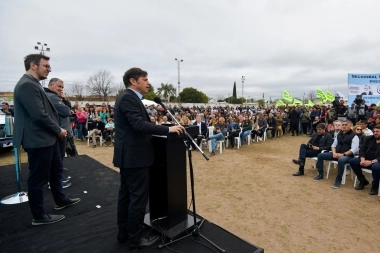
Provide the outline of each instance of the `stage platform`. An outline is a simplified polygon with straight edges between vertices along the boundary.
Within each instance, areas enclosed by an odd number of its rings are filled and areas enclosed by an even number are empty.
[[[63,174],[71,177],[72,186],[64,190],[67,195],[72,198],[80,197],[82,202],[59,211],[53,210],[54,202],[50,191],[46,186],[44,194],[46,210],[53,214],[62,214],[66,216],[63,221],[49,225],[35,226],[31,225],[32,218],[28,203],[12,205],[0,205],[0,252],[5,253],[29,252],[27,253],[48,252],[56,253],[61,252],[97,252],[101,253],[116,252],[128,252],[127,244],[118,244],[116,240],[117,230],[116,217],[119,181],[119,174],[86,155],[68,158],[63,162],[69,170]],[[265,252],[262,248],[258,247],[243,240],[215,224],[205,221],[201,229],[202,234],[228,252],[239,253],[247,252],[252,253]],[[139,252],[173,252],[169,249],[184,253],[187,252],[191,253],[198,252],[216,252],[201,244],[213,247],[202,239],[190,237],[171,245],[167,248],[158,249],[158,247],[140,250]],[[17,192],[14,166],[0,166],[0,199]],[[23,191],[27,191],[27,182],[28,169],[27,164],[22,164]],[[149,233],[158,233],[153,230]],[[147,232],[151,231],[147,228]]]

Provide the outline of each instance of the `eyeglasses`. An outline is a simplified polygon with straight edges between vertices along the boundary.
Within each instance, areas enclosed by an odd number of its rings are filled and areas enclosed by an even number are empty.
[[[360,130],[361,131],[363,129],[359,128],[361,129],[357,128],[356,130]]]
[[[51,66],[49,65],[41,65],[44,67],[49,70],[51,70]]]

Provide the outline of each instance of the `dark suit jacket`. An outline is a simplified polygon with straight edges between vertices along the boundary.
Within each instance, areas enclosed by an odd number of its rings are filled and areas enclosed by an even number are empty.
[[[380,145],[380,144],[376,144],[376,140],[373,134],[372,136],[368,136],[365,138],[363,143],[359,150],[359,157],[363,157],[367,159],[376,159],[379,163],[380,161],[380,146],[378,146],[377,150],[376,151],[375,158],[370,158],[372,157],[367,158],[365,154],[375,145]]]
[[[207,125],[203,122],[201,122],[201,134],[204,136],[206,136],[208,129],[207,130]],[[196,126],[197,126],[197,122],[196,121],[192,124]]]
[[[17,149],[22,145],[24,149],[27,148],[38,148],[51,146],[56,143],[58,136],[61,132],[61,128],[59,126],[59,121],[58,114],[53,105],[48,98],[45,92],[37,79],[27,74],[24,74],[15,87],[14,92],[14,100],[15,112],[14,123],[13,144]]]
[[[115,104],[115,112],[114,117],[115,127],[114,150],[113,164],[121,169],[126,168],[134,168],[152,166],[154,159],[154,151],[152,141],[152,134],[161,135],[167,135],[169,132],[169,127],[152,124],[143,104],[137,95],[130,89],[126,89],[126,91],[119,96]]]
[[[333,143],[333,138],[330,133],[326,132],[322,135],[322,136],[320,140],[319,139],[319,144],[318,146],[322,152],[322,150],[326,150],[330,151],[331,150],[331,146]],[[314,140],[317,138],[318,134],[319,133],[314,133],[308,143],[309,144],[313,144]]]

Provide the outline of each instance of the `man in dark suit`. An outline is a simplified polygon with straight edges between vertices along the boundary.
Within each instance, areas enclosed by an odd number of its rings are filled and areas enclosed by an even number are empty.
[[[311,138],[307,144],[301,144],[299,152],[299,158],[297,159],[293,159],[292,162],[299,165],[299,169],[295,174],[294,172],[293,176],[299,176],[304,175],[304,166],[306,157],[317,157],[319,153],[323,150],[331,151],[331,146],[333,143],[333,139],[330,133],[326,132],[326,128],[325,124],[321,123],[317,125],[316,129],[317,133],[314,133]]]
[[[63,215],[53,215],[46,213],[44,206],[43,191],[44,186],[49,180],[51,189],[56,205],[54,209],[59,210],[79,202],[80,198],[72,199],[67,198],[62,189],[62,173],[63,167],[60,155],[58,143],[58,138],[63,138],[67,136],[67,131],[59,126],[59,117],[57,112],[47,96],[39,81],[46,79],[51,69],[49,62],[49,57],[39,54],[32,54],[25,57],[24,63],[26,72],[15,86],[14,93],[14,98],[15,110],[13,144],[15,148],[20,148],[21,144],[28,155],[29,170],[28,185],[28,190],[29,204],[33,217],[32,225],[39,225],[55,223],[65,218]]]
[[[369,193],[370,195],[374,195],[378,194],[379,183],[380,177],[380,126],[374,126],[374,134],[367,137],[359,150],[359,158],[353,158],[349,160],[351,167],[357,176],[357,177],[360,182],[359,186],[355,187],[356,190],[363,190],[365,186],[369,184],[362,172],[362,167],[368,169],[372,171],[372,185],[371,189]]]
[[[196,117],[196,121],[192,124],[199,127],[198,135],[196,136],[192,136],[192,138],[196,138],[197,142],[197,145],[200,146],[202,139],[205,138],[205,137],[207,133],[207,125],[203,122],[202,121],[201,115],[198,114]],[[191,144],[194,150],[195,148],[195,147],[193,143],[191,143]]]
[[[158,236],[147,238],[142,238],[144,216],[149,194],[149,167],[153,164],[154,158],[154,152],[152,140],[152,134],[161,135],[166,135],[173,132],[179,134],[184,132],[184,128],[179,125],[170,127],[152,124],[144,106],[141,101],[142,95],[148,93],[150,86],[147,75],[147,72],[138,68],[131,68],[123,75],[123,81],[127,89],[118,98],[115,105],[115,130],[114,155],[113,162],[116,167],[120,168],[120,179],[121,183],[119,191],[118,210],[117,220],[119,231],[117,238],[119,243],[129,241],[129,245],[130,251],[144,247],[149,247],[159,240]]]

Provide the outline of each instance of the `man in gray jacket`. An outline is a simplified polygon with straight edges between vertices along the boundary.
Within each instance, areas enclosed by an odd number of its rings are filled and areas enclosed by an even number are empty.
[[[49,63],[49,57],[39,54],[32,54],[25,57],[24,62],[26,72],[15,86],[14,93],[14,103],[15,107],[14,128],[13,143],[15,148],[20,148],[21,144],[27,153],[29,166],[28,189],[29,204],[33,216],[32,225],[39,225],[55,223],[66,218],[62,215],[52,215],[47,213],[44,207],[44,199],[43,192],[45,184],[50,181],[51,190],[56,204],[54,210],[59,210],[79,202],[80,198],[70,199],[64,193],[62,187],[62,163],[59,150],[58,142],[58,138],[63,138],[67,136],[67,131],[59,126],[59,121],[58,114],[39,82],[46,79],[51,70]]]
[[[44,88],[44,89],[48,97],[54,106],[58,114],[59,118],[59,123],[60,127],[61,127],[67,131],[68,136],[58,139],[59,146],[62,163],[65,156],[66,150],[66,146],[68,137],[72,136],[72,132],[70,123],[71,107],[71,102],[68,100],[63,92],[64,87],[64,83],[61,79],[53,78],[49,80],[48,88]],[[67,178],[63,178],[63,188],[66,188],[72,185],[69,183]]]

